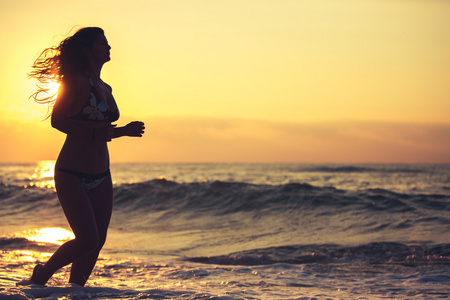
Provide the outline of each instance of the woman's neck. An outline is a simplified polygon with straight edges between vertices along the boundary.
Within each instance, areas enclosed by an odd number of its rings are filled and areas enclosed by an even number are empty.
[[[90,62],[87,67],[86,69],[89,73],[89,74],[93,80],[100,80],[101,71],[103,64],[99,65],[94,63],[95,62]]]

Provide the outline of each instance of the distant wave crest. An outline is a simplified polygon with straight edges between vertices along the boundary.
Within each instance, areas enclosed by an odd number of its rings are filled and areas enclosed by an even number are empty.
[[[445,244],[429,246],[425,245],[406,245],[401,243],[383,242],[378,243],[372,243],[355,246],[344,246],[331,244],[311,245],[297,245],[274,247],[237,252],[227,255],[204,257],[198,257],[186,258],[187,261],[207,264],[230,265],[248,265],[295,264],[328,263],[353,263],[362,262],[376,264],[398,264],[409,266],[436,264],[450,265],[450,244]]]
[[[404,167],[398,166],[394,167],[391,165],[387,167],[377,166],[373,167],[367,166],[350,166],[340,165],[338,166],[320,166],[302,169],[298,170],[301,172],[313,172],[336,173],[370,173],[374,172],[385,173],[421,173],[425,171],[418,168]]]
[[[444,195],[403,194],[381,189],[370,189],[358,191],[351,191],[341,190],[331,187],[316,187],[303,183],[293,183],[281,185],[258,185],[239,182],[224,182],[220,181],[201,183],[178,183],[164,179],[132,184],[124,184],[115,189],[115,198],[116,206],[125,211],[137,210],[144,211],[163,211],[175,213],[182,213],[193,211],[198,214],[206,212],[217,215],[255,211],[270,213],[278,213],[289,210],[306,211],[316,210],[322,208],[334,208],[337,212],[341,209],[350,210],[348,209],[371,211],[402,212],[414,211],[418,209],[439,210],[450,211],[450,205],[448,197]]]

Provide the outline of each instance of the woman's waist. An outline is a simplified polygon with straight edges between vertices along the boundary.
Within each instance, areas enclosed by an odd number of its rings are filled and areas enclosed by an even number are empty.
[[[73,157],[62,154],[61,153],[56,162],[55,167],[61,169],[74,171],[87,174],[100,174],[105,172],[109,170],[110,166],[109,159],[96,160],[80,158],[78,157]]]
[[[67,135],[61,151],[66,150],[70,151],[73,150],[82,154],[103,155],[108,152],[108,147],[106,141],[95,141],[87,139],[82,139]]]
[[[104,172],[109,169],[109,152],[106,143],[79,143],[66,140],[61,150],[56,163],[56,167],[64,169],[68,169],[80,172],[87,173],[96,174]]]

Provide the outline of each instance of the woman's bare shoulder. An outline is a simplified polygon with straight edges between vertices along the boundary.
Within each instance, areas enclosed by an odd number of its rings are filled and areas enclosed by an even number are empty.
[[[59,108],[67,114],[72,114],[78,112],[82,107],[86,100],[89,96],[90,89],[89,80],[87,76],[82,74],[78,74],[69,78],[65,78],[61,83],[60,89],[56,100],[54,110]]]

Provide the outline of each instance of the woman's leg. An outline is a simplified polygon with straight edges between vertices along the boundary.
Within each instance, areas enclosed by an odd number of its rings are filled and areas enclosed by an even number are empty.
[[[79,179],[72,175],[56,170],[55,173],[55,184],[59,200],[63,210],[76,238],[67,242],[61,246],[44,265],[37,270],[31,280],[40,284],[45,284],[52,275],[59,269],[91,253],[98,247],[100,239],[97,227],[95,212],[90,200]]]
[[[113,188],[111,178],[110,174],[100,185],[88,193],[95,217],[99,239],[98,247],[88,255],[80,258],[73,262],[69,282],[84,286],[90,275],[95,265],[99,255],[99,253],[105,243],[107,232],[111,217],[113,205]]]

